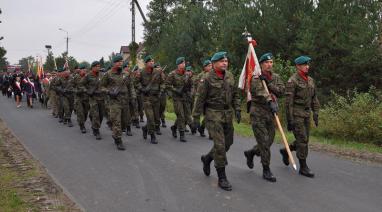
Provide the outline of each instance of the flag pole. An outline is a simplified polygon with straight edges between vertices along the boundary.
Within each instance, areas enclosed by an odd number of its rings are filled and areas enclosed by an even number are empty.
[[[289,157],[289,160],[295,170],[297,170],[297,167],[292,154],[286,137],[277,113],[274,113],[275,120],[278,128],[281,134],[283,143],[286,149],[287,153]],[[254,48],[251,42],[252,40],[251,34],[245,30],[246,32],[243,33],[244,37],[245,35],[249,43],[249,48],[253,49],[254,52]],[[270,93],[266,84],[263,80],[262,83],[262,84],[266,91],[267,95],[270,95]],[[261,72],[260,73],[261,75]]]

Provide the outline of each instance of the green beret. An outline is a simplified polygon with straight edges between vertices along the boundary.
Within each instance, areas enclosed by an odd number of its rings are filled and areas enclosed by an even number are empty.
[[[296,65],[307,64],[311,61],[311,58],[307,56],[301,56],[297,57],[294,61]]]
[[[128,61],[125,61],[122,66],[124,68],[128,67],[129,63]]]
[[[92,68],[96,66],[101,64],[100,63],[99,61],[93,61],[91,65],[91,69]]]
[[[123,57],[120,55],[116,55],[112,58],[112,62],[114,63],[119,62],[123,60]]]
[[[214,54],[211,59],[212,62],[215,62],[225,58],[227,58],[227,52],[218,52]]]
[[[191,71],[192,69],[192,67],[191,66],[187,66],[186,69],[186,71]]]
[[[203,67],[207,66],[207,65],[211,64],[211,61],[209,60],[205,60],[203,63]]]
[[[154,59],[153,58],[151,55],[147,55],[144,59],[145,64],[146,63]]]
[[[79,64],[78,68],[81,69],[86,69],[87,68],[87,64],[86,63],[83,63]]]
[[[184,62],[185,62],[185,57],[178,57],[176,60],[176,65],[178,65]]]
[[[266,53],[262,55],[259,60],[259,63],[261,63],[268,60],[272,60],[273,58],[273,57],[272,53]]]

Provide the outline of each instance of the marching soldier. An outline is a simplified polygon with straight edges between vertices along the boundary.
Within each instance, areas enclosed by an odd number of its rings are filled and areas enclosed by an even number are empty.
[[[197,75],[194,79],[194,84],[193,89],[194,95],[194,101],[192,102],[195,102],[198,87],[202,84],[203,80],[212,69],[212,62],[209,60],[205,60],[203,63],[203,71]],[[205,120],[203,117],[203,120],[201,122],[201,126],[197,129],[200,134],[201,137],[205,137]]]
[[[57,101],[58,95],[55,89],[55,82],[56,82],[58,78],[57,73],[56,71],[53,71],[51,80],[49,84],[49,99],[50,105],[52,109],[52,115],[56,118],[58,118],[58,108],[57,110],[58,104],[57,106],[58,99]]]
[[[252,127],[257,143],[252,149],[244,152],[244,154],[247,160],[247,165],[252,170],[254,166],[253,161],[254,155],[261,157],[261,161],[263,168],[263,178],[271,182],[276,182],[276,179],[269,168],[271,155],[270,148],[274,141],[275,133],[274,115],[278,110],[277,98],[279,98],[284,94],[285,86],[281,78],[278,74],[272,72],[273,62],[273,55],[270,53],[266,53],[260,57],[259,61],[261,69],[261,75],[254,75],[251,80],[251,85],[250,89],[252,100],[251,99],[250,115]],[[263,86],[263,80],[266,84],[270,93],[268,96],[268,94]]]
[[[150,134],[152,144],[156,144],[158,143],[156,139],[155,134],[161,135],[160,129],[160,125],[159,102],[159,98],[165,90],[164,80],[162,77],[161,71],[157,69],[154,69],[154,60],[150,54],[144,58],[145,65],[145,69],[141,70],[137,78],[137,86],[140,91],[142,95],[143,101],[143,107],[146,115],[147,121],[146,125],[142,128],[143,134],[143,138],[146,139],[148,134]]]
[[[132,136],[131,129],[132,120],[131,111],[135,111],[136,99],[136,94],[134,86],[134,81],[132,77],[132,73],[129,70],[128,65],[130,64],[126,60],[123,64],[123,72],[125,84],[127,88],[127,92],[123,95],[123,107],[122,120],[123,118],[122,125],[122,129],[126,129],[126,135],[128,136]]]
[[[77,117],[77,121],[79,126],[82,133],[86,133],[85,122],[86,122],[89,111],[90,106],[89,105],[89,98],[86,92],[86,91],[81,88],[81,81],[85,76],[87,72],[87,66],[85,63],[81,63],[78,68],[77,73],[73,74],[72,78],[70,81],[70,85],[71,85],[74,92],[74,103]]]
[[[228,71],[228,60],[225,52],[216,52],[211,59],[213,66],[213,70],[211,70],[203,80],[202,84],[198,88],[197,95],[193,111],[193,115],[195,126],[200,127],[200,117],[204,111],[206,126],[214,141],[214,145],[208,154],[202,156],[201,160],[203,164],[203,171],[206,176],[210,176],[210,163],[214,160],[215,166],[218,176],[218,186],[223,189],[228,191],[232,190],[232,186],[227,179],[225,170],[225,166],[228,164],[226,154],[233,142],[233,132],[234,134],[233,121],[234,111],[238,123],[240,123],[241,117],[240,99],[238,91],[235,85],[234,75]]]
[[[59,106],[59,111],[60,121],[58,122],[63,122],[63,124],[68,124],[68,127],[73,127],[73,125],[71,121],[71,117],[72,113],[70,100],[71,96],[72,90],[70,90],[69,85],[70,71],[68,70],[62,69],[61,72],[61,76],[58,80],[57,84],[57,88],[56,90],[58,91],[60,95],[59,102],[60,108]]]
[[[168,76],[166,83],[167,90],[169,90],[172,94],[173,104],[175,113],[177,118],[173,126],[171,126],[171,130],[174,138],[178,137],[177,136],[177,129],[179,130],[180,138],[180,142],[186,142],[185,133],[186,123],[191,124],[192,120],[187,112],[189,106],[187,100],[186,92],[188,87],[190,87],[191,81],[189,74],[186,74],[185,67],[185,57],[180,57],[176,59],[177,69],[171,72]]]
[[[102,138],[99,131],[103,118],[105,111],[105,107],[104,96],[101,91],[100,82],[100,64],[97,60],[91,63],[91,70],[86,76],[81,79],[80,84],[80,90],[84,91],[89,97],[90,112],[91,122],[91,126],[93,133],[97,140],[99,140]]]
[[[295,59],[296,71],[289,79],[286,86],[286,108],[287,124],[288,131],[293,131],[296,140],[289,146],[291,151],[296,151],[296,155],[299,160],[300,165],[299,174],[308,177],[313,178],[314,174],[307,165],[306,160],[308,153],[309,134],[310,124],[310,120],[311,110],[313,113],[313,119],[316,126],[318,126],[318,116],[320,105],[317,96],[316,87],[313,79],[308,76],[311,58],[305,56],[301,56]],[[284,148],[280,150],[285,165],[289,165],[289,158],[286,149]]]
[[[124,79],[122,71],[123,58],[119,54],[112,59],[113,65],[110,71],[108,71],[102,79],[100,84],[103,90],[108,94],[109,98],[108,107],[109,113],[109,117],[111,122],[112,130],[112,135],[115,143],[118,150],[125,150],[125,147],[123,143],[121,138],[122,132],[121,126],[123,110],[123,94],[127,92],[127,88],[124,84]]]

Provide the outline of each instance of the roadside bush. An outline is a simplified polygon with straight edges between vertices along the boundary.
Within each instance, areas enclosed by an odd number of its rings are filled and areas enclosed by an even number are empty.
[[[362,142],[371,143],[378,145],[382,145],[382,111],[381,92],[372,87],[367,93],[360,93],[355,90],[347,93],[347,95],[342,96],[333,92],[331,100],[326,106],[325,108],[320,111],[320,124],[318,128],[314,130],[314,133],[325,136],[331,136],[345,139],[349,139]]]

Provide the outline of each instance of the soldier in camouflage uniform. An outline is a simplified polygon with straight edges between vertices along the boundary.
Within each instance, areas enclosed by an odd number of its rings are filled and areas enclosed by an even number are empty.
[[[218,183],[219,187],[227,191],[232,190],[232,186],[227,179],[225,171],[225,166],[228,164],[226,154],[233,142],[233,132],[234,134],[233,122],[234,110],[237,122],[240,123],[241,117],[240,99],[238,91],[235,85],[234,75],[228,71],[228,60],[225,52],[216,52],[211,59],[213,64],[213,68],[204,79],[202,83],[198,88],[197,94],[193,111],[193,115],[195,126],[200,126],[200,116],[204,113],[206,122],[206,126],[214,141],[214,145],[208,154],[202,156],[201,160],[203,164],[203,171],[206,176],[210,176],[210,163],[214,160],[217,173],[219,178]]]
[[[177,138],[177,129],[179,130],[180,138],[180,142],[186,142],[185,136],[185,132],[186,124],[187,123],[191,124],[192,122],[191,118],[187,115],[189,105],[188,105],[186,93],[188,88],[192,82],[189,74],[186,73],[185,68],[185,57],[180,57],[176,59],[177,69],[171,72],[168,76],[166,82],[166,86],[167,90],[171,92],[173,101],[174,110],[177,118],[173,126],[171,126],[173,137]]]
[[[57,95],[54,85],[55,87],[55,82],[58,78],[57,74],[54,70],[52,73],[52,77],[49,84],[49,99],[50,105],[52,109],[52,115],[56,118],[58,118],[58,114],[57,103],[58,93]]]
[[[261,156],[261,161],[263,168],[263,178],[271,182],[276,182],[276,179],[269,168],[271,155],[270,148],[274,141],[275,131],[274,114],[276,114],[278,110],[277,98],[280,98],[284,94],[285,86],[281,78],[278,74],[272,72],[273,62],[273,55],[270,53],[266,53],[260,57],[259,61],[261,69],[261,75],[254,75],[251,80],[250,84],[251,100],[250,115],[252,127],[257,143],[252,149],[244,152],[247,162],[248,167],[252,169],[254,165],[253,160],[254,155]],[[264,81],[269,90],[270,96],[266,91],[262,81]]]
[[[108,108],[109,112],[109,117],[111,122],[112,128],[112,134],[113,138],[118,150],[125,150],[125,147],[122,141],[121,134],[122,136],[122,118],[124,110],[123,109],[124,99],[123,95],[127,93],[127,87],[125,84],[124,76],[122,72],[122,68],[123,60],[122,56],[118,55],[112,59],[113,63],[112,69],[106,73],[104,77],[101,80],[101,87],[104,92],[108,94],[109,98],[109,104]]]
[[[71,105],[71,95],[73,91],[71,90],[69,86],[69,82],[70,76],[71,74],[69,70],[63,70],[61,73],[61,77],[59,78],[56,86],[57,88],[56,90],[59,92],[60,96],[60,101],[59,116],[63,118],[63,122],[64,124],[68,124],[68,127],[72,127],[73,125],[71,121],[72,110]]]
[[[99,131],[103,118],[105,112],[105,108],[104,95],[101,91],[100,82],[101,77],[99,72],[100,68],[100,64],[98,61],[94,61],[91,65],[91,70],[86,76],[81,79],[80,84],[80,90],[84,91],[89,97],[90,113],[91,119],[91,123],[93,134],[97,140],[101,139],[100,131]]]
[[[161,123],[163,128],[166,128],[167,126],[165,120],[165,113],[167,102],[167,91],[165,90],[160,97],[160,106],[159,110]],[[164,81],[166,81],[167,77],[163,69],[162,71],[162,77]],[[158,68],[162,68],[161,67],[158,63]]]
[[[105,103],[105,111],[104,115],[106,120],[106,123],[110,130],[112,130],[112,126],[109,116],[110,118],[109,113],[109,99],[110,101],[109,95],[104,95],[105,99],[104,97]],[[106,65],[106,66],[103,73],[102,72],[101,80],[102,82],[102,79],[107,73],[111,71],[111,65],[109,64],[110,65]]]
[[[202,84],[204,78],[205,78],[212,68],[212,62],[209,60],[205,60],[203,63],[203,71],[196,76],[193,80],[194,87],[193,85],[194,98],[193,102],[195,102],[198,87]],[[205,120],[204,117],[199,128],[197,129],[200,134],[200,136],[205,137]],[[212,138],[209,135],[210,139]]]
[[[136,101],[136,94],[134,86],[134,79],[132,78],[132,74],[129,70],[128,64],[129,65],[128,61],[125,61],[123,65],[123,71],[125,83],[128,89],[127,93],[123,94],[123,100],[124,98],[123,105],[123,115],[122,120],[123,118],[122,125],[122,129],[126,129],[126,135],[128,136],[132,136],[131,130],[131,126],[133,117],[131,116],[132,112],[130,112],[135,110]]]
[[[313,79],[308,76],[311,58],[305,56],[301,56],[295,59],[296,68],[297,72],[292,75],[289,79],[286,86],[286,112],[288,127],[287,125],[288,131],[293,131],[296,140],[293,143],[289,145],[291,151],[296,151],[296,155],[299,160],[300,166],[299,174],[304,176],[313,178],[314,174],[307,165],[306,160],[308,153],[310,122],[311,110],[313,113],[313,119],[316,126],[318,126],[318,116],[320,105],[317,96],[316,87]],[[286,149],[284,148],[280,150],[285,165],[289,165],[289,158]]]
[[[71,85],[74,92],[74,103],[77,117],[77,121],[79,126],[82,133],[86,133],[85,122],[86,122],[89,111],[90,106],[89,105],[89,97],[86,92],[81,86],[80,82],[85,76],[87,72],[87,66],[85,63],[81,63],[83,64],[80,64],[77,73],[75,73],[70,81],[70,85]]]
[[[142,128],[143,134],[143,138],[146,139],[148,134],[150,134],[152,144],[156,144],[158,143],[155,136],[155,130],[157,135],[161,135],[160,129],[160,125],[159,102],[159,97],[161,96],[165,89],[164,79],[162,77],[162,70],[154,68],[154,59],[149,55],[144,58],[145,68],[140,71],[140,75],[136,79],[137,83],[137,87],[140,91],[142,95],[143,99],[143,106],[146,115],[147,121],[146,125]]]

